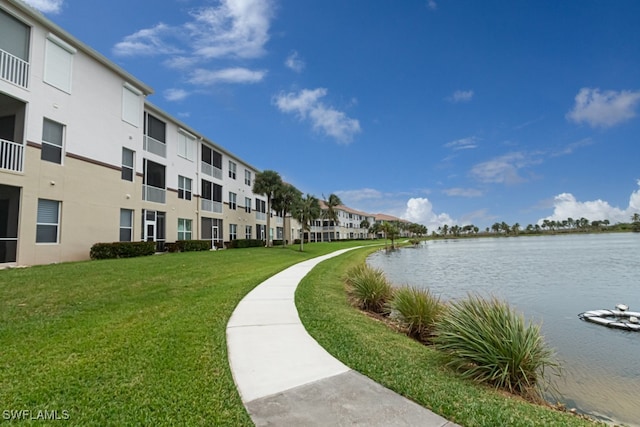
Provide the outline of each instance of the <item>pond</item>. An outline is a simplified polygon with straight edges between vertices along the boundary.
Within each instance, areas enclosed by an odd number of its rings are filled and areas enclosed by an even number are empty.
[[[630,311],[640,311],[640,234],[634,233],[579,234],[498,238],[451,239],[431,240],[415,248],[405,248],[395,251],[379,251],[368,258],[369,265],[383,270],[394,285],[408,285],[428,288],[443,300],[462,298],[470,292],[485,296],[494,296],[507,301],[528,319],[541,324],[545,340],[556,352],[563,367],[562,377],[554,381],[555,394],[546,397],[551,401],[560,401],[567,406],[605,421],[640,426],[640,402],[638,395],[640,380],[640,332],[629,332],[617,330],[579,320],[577,314],[589,310],[611,308],[620,303],[628,304]]]

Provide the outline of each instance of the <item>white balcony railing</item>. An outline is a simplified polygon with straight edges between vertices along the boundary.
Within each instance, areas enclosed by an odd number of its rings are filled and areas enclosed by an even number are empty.
[[[166,203],[166,190],[164,189],[151,186],[147,185],[143,185],[143,200],[149,201],[157,203]]]
[[[30,67],[29,63],[3,50],[0,50],[0,79],[7,81],[23,88],[28,88],[29,72]]]
[[[258,212],[256,212],[256,218],[257,220],[266,221],[266,213]]]
[[[17,172],[23,172],[24,164],[24,146],[14,142],[0,139],[0,170],[5,170]]]
[[[146,151],[155,154],[164,158],[166,158],[166,144],[151,137],[146,134],[144,138],[143,149]]]
[[[218,179],[222,179],[222,170],[210,164],[203,161],[201,163],[201,172],[207,175]]]
[[[204,211],[216,213],[222,213],[222,202],[219,202],[206,199],[201,199],[201,209]]]

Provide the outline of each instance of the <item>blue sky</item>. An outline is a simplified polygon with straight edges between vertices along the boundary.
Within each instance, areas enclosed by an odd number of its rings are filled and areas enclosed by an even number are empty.
[[[546,219],[586,218],[628,222],[633,212],[640,212],[640,32],[640,2],[633,0],[516,1],[438,0],[188,0],[87,2],[82,0],[30,0],[54,22],[155,89],[149,100],[259,169],[273,169],[305,193],[317,195],[338,194],[347,206],[372,213],[382,212],[427,225],[431,231],[444,224],[474,224],[482,228],[497,222],[532,224]]]

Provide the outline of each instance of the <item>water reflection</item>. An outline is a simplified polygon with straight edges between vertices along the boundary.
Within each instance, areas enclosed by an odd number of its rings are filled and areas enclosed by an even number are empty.
[[[369,263],[384,270],[392,283],[426,287],[445,300],[465,297],[468,292],[475,292],[485,296],[493,295],[506,300],[528,318],[541,323],[545,339],[557,352],[564,365],[563,380],[555,384],[566,405],[603,418],[632,425],[640,425],[640,402],[635,391],[640,377],[640,333],[615,330],[578,320],[577,314],[587,310],[613,307],[619,303],[629,304],[631,311],[640,311],[640,288],[638,281],[640,270],[640,235],[632,233],[616,234],[521,237],[430,241],[418,248],[404,248],[400,251],[376,253],[369,258]]]

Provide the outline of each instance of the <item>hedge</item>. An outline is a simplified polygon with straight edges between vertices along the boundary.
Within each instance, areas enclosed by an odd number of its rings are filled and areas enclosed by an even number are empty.
[[[165,246],[169,252],[179,252],[202,251],[208,251],[211,247],[211,240],[179,240],[174,243],[167,243]]]
[[[112,243],[97,243],[92,246],[90,252],[90,258],[95,260],[100,259],[105,259],[124,258],[153,255],[156,250],[156,242],[114,242]]]
[[[240,248],[257,247],[261,247],[265,245],[264,241],[260,239],[242,239],[240,240],[233,240],[225,243],[226,247],[230,249]]]

